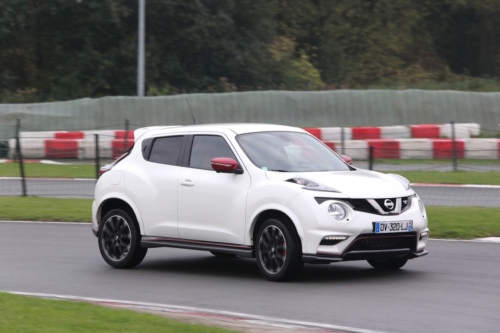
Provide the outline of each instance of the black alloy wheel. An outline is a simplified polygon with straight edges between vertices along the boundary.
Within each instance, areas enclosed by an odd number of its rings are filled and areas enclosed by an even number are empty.
[[[99,227],[98,238],[99,248],[102,256],[109,265],[115,268],[131,268],[136,266],[141,263],[149,249],[140,247],[140,233],[135,223],[125,211],[116,209],[107,213],[103,219]]]
[[[392,259],[381,259],[367,260],[369,264],[373,267],[377,269],[385,270],[398,269],[402,267],[406,264],[408,260],[406,259],[398,258],[394,258]]]
[[[301,249],[298,247],[299,241],[294,229],[292,229],[280,219],[274,218],[270,218],[260,227],[254,244],[256,251],[256,258],[259,269],[266,278],[272,281],[280,281],[289,280],[295,277],[302,267]]]

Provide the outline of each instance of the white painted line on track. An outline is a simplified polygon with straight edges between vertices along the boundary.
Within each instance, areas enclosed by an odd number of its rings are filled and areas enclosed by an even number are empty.
[[[90,222],[69,222],[49,221],[25,221],[7,220],[0,220],[0,223],[17,223],[36,224],[53,224],[72,225],[87,225],[92,223]]]
[[[27,177],[24,179],[28,180],[32,180],[51,181],[96,181],[96,179],[94,178],[55,178],[35,177]],[[0,177],[0,180],[18,180],[23,179],[20,177]]]
[[[11,294],[51,299],[89,302],[97,304],[124,307],[132,309],[139,309],[164,312],[168,312],[203,317],[216,315],[228,320],[251,323],[269,326],[315,330],[338,332],[367,333],[382,333],[377,331],[334,325],[292,320],[233,312],[193,307],[164,304],[116,300],[64,295],[8,291],[4,291]]]
[[[410,186],[425,187],[449,187],[456,188],[454,187],[467,188],[479,188],[496,189],[500,189],[500,185],[488,185],[468,184],[450,184],[430,183],[411,183]]]
[[[428,238],[428,240],[434,241],[453,242],[460,242],[479,243],[494,243],[496,242],[489,241],[485,241],[482,239],[474,239],[470,240],[460,239],[446,239],[432,238]]]

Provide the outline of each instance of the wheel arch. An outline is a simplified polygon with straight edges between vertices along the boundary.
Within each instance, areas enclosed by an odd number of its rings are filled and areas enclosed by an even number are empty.
[[[138,226],[140,231],[141,235],[144,235],[144,230],[141,216],[137,207],[131,199],[120,193],[116,193],[118,194],[108,196],[102,200],[97,209],[95,219],[96,217],[97,225],[99,225],[101,221],[103,216],[108,212],[113,209],[121,209],[127,212],[134,219]]]
[[[298,236],[301,243],[301,249],[304,254],[306,251],[306,246],[305,235],[301,224],[299,220],[295,214],[288,208],[284,206],[266,205],[253,214],[250,220],[251,222],[250,226],[248,230],[248,243],[249,245],[253,244],[253,240],[261,224],[265,222],[268,218],[273,217],[283,217],[290,222],[290,226],[294,228]]]

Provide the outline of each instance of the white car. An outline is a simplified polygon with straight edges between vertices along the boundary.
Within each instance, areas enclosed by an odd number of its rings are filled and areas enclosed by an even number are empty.
[[[305,263],[317,264],[354,260],[367,260],[370,265],[379,269],[396,269],[402,267],[408,260],[426,255],[425,248],[429,232],[426,212],[422,202],[405,177],[358,169],[347,164],[348,157],[341,157],[312,135],[299,128],[258,124],[222,124],[143,128],[135,131],[135,144],[127,153],[112,164],[103,168],[96,186],[92,212],[92,229],[98,240],[100,252],[107,263],[116,268],[130,268],[140,264],[149,248],[170,247],[208,251],[219,257],[239,256],[256,259],[259,270],[267,278],[274,281],[292,279]]]

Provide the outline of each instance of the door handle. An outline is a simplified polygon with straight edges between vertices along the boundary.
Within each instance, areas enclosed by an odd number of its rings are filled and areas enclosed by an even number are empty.
[[[182,180],[180,184],[184,186],[186,186],[191,187],[195,185],[191,180],[187,179],[183,181]]]

